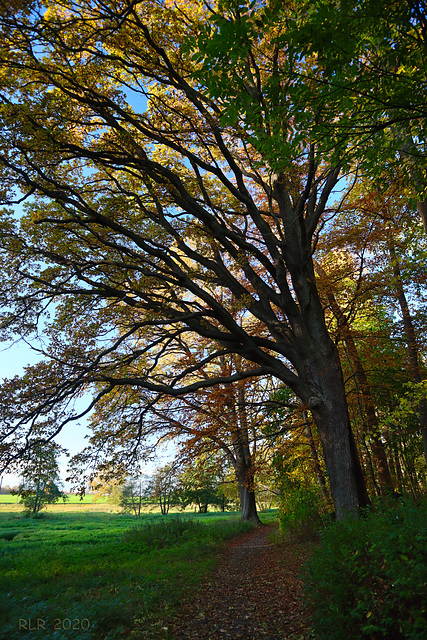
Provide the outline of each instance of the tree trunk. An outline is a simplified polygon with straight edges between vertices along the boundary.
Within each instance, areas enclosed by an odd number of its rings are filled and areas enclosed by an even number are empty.
[[[239,491],[241,506],[241,519],[244,521],[248,521],[258,525],[262,524],[258,516],[254,490],[244,482],[239,482]]]
[[[35,517],[40,509],[39,504],[40,500],[41,502],[41,497],[43,490],[40,489],[40,482],[38,479],[36,487],[36,495],[32,513]]]
[[[169,498],[160,496],[160,500],[161,514],[163,515],[167,515],[169,510]]]
[[[258,516],[255,497],[254,476],[254,468],[249,443],[248,424],[246,412],[246,406],[243,388],[240,387],[237,393],[238,397],[237,408],[233,393],[231,405],[231,411],[234,428],[232,433],[233,463],[238,484],[241,507],[241,520],[252,522],[258,526],[262,524]]]
[[[407,341],[409,366],[411,377],[413,382],[418,383],[422,382],[422,376],[419,361],[419,350],[417,342],[415,329],[404,289],[399,263],[392,239],[388,241],[388,247],[392,263],[394,279],[394,284],[403,320],[404,329]],[[424,457],[427,465],[427,401],[422,399],[418,406],[418,415],[423,443]],[[427,208],[427,201],[423,203]]]
[[[324,359],[319,352],[317,359],[311,358],[310,376],[312,380],[312,387],[317,391],[316,396],[308,398],[308,405],[314,418],[322,445],[327,470],[330,482],[332,498],[334,503],[336,516],[339,521],[351,513],[357,513],[359,509],[365,507],[369,504],[369,500],[355,442],[351,429],[346,400],[345,390],[341,367],[337,350],[333,342],[329,340],[329,353],[324,354]]]
[[[396,437],[394,437],[393,442],[393,449],[395,465],[397,482],[398,487],[400,492],[402,493],[404,488],[403,483],[403,474],[401,465],[399,452],[398,445]]]
[[[307,412],[304,410],[303,415],[306,425],[306,435],[310,448],[311,455],[313,462],[314,469],[318,484],[324,500],[327,505],[331,506],[331,499],[328,492],[324,475],[321,466],[313,436],[311,428],[309,424],[308,419]]]
[[[417,210],[423,223],[424,228],[426,233],[427,233],[427,200],[422,200],[424,201],[417,201]]]

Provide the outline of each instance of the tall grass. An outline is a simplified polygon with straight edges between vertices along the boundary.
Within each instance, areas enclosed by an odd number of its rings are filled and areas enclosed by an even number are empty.
[[[234,518],[224,522],[224,519],[209,521],[203,521],[192,518],[177,516],[170,516],[166,519],[155,520],[133,527],[126,532],[124,537],[127,542],[138,546],[142,550],[160,549],[177,545],[184,546],[190,544],[198,549],[211,545],[216,545],[220,541],[225,540],[251,528],[248,524]]]

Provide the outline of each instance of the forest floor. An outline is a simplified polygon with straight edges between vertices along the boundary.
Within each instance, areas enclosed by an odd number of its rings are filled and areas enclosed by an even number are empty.
[[[310,612],[305,600],[303,583],[300,576],[301,568],[308,556],[310,547],[309,543],[270,543],[274,527],[270,525],[264,525],[234,539],[228,543],[209,582],[204,585],[184,603],[179,615],[169,629],[174,640],[307,640],[314,637],[310,624]]]

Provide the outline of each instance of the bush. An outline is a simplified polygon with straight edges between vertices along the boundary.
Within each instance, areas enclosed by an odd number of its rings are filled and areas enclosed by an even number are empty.
[[[314,550],[306,571],[306,581],[309,598],[314,608],[314,626],[320,640],[364,639],[375,640],[421,640],[427,637],[427,504],[416,505],[405,499],[398,504],[367,513],[364,519],[348,519],[330,526],[321,535],[321,545]]]
[[[281,535],[290,537],[300,540],[310,540],[317,537],[319,531],[331,518],[324,500],[319,489],[314,486],[294,486],[288,490],[283,498],[278,517]]]
[[[198,533],[200,534],[201,523],[190,519],[186,519],[178,517],[170,517],[166,520],[158,522],[148,522],[132,528],[125,533],[125,541],[135,543],[151,549],[158,549],[172,546],[189,536],[196,537]]]
[[[248,530],[252,528],[251,524],[236,520],[219,521],[207,524],[194,519],[179,517],[173,517],[169,516],[167,519],[159,521],[150,521],[132,528],[124,534],[125,541],[130,543],[137,544],[148,549],[158,549],[172,546],[190,541],[200,540],[204,543],[215,542],[232,537],[237,534]]]

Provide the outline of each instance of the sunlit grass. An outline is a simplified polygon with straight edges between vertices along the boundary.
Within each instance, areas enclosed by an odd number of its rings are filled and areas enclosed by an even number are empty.
[[[90,512],[47,511],[41,519],[26,518],[12,510],[0,515],[0,589],[5,596],[0,601],[0,616],[4,638],[82,639],[93,640],[102,639],[114,640],[125,637],[158,640],[169,637],[167,622],[179,607],[185,594],[205,577],[213,566],[223,540],[248,529],[235,514],[214,513],[205,515],[188,514],[163,516],[155,514],[146,515],[137,520],[131,515]],[[57,627],[61,620],[71,621],[71,629]],[[44,627],[38,631],[29,627],[37,624],[37,618],[43,622]]]
[[[81,498],[80,496],[72,494],[67,494],[67,499],[66,504],[102,504],[108,502],[108,497],[98,497],[92,494],[87,494]],[[17,501],[17,496],[10,494],[0,494],[0,504],[15,504]],[[59,505],[63,504],[62,500],[57,503]],[[19,497],[18,502],[19,504]]]

